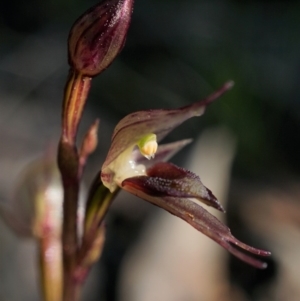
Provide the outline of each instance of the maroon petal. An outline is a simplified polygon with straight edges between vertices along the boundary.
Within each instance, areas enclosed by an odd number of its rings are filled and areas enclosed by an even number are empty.
[[[140,176],[129,178],[123,181],[122,185],[129,185],[135,187],[135,188],[144,192],[149,195],[157,197],[163,197],[190,198],[194,198],[225,213],[225,211],[217,199],[210,190],[203,185],[199,177],[195,174],[183,168],[178,167],[173,164],[165,162],[161,162],[156,164],[147,170],[147,176]]]
[[[267,251],[254,248],[243,243],[237,239],[231,234],[230,229],[207,211],[199,205],[188,199],[169,197],[164,197],[162,198],[149,195],[135,187],[131,182],[127,180],[123,182],[123,188],[129,192],[155,205],[164,209],[174,215],[179,217],[204,234],[209,237],[238,258],[255,267],[263,269],[267,267],[266,263],[250,256],[246,253],[241,250],[243,250],[259,256],[269,256],[272,254]]]
[[[204,113],[206,106],[222,95],[233,86],[233,82],[227,82],[220,88],[205,99],[194,103],[190,105],[182,107],[178,109],[168,110],[150,110],[137,112],[130,114],[125,117],[117,124],[112,137],[112,144],[102,168],[102,171],[126,149],[138,141],[144,136],[150,133],[156,134],[158,142],[176,127],[191,117],[200,116]]]

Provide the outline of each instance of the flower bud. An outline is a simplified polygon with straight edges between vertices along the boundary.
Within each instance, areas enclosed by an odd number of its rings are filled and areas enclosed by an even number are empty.
[[[69,49],[69,63],[71,67],[85,75],[92,77],[97,75],[109,66],[122,49],[125,41],[128,28],[130,23],[134,0],[104,0],[87,11],[75,22],[70,32],[68,45]]]

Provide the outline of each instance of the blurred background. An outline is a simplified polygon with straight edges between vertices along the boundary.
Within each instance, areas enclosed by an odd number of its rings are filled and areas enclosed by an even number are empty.
[[[114,204],[107,218],[107,242],[101,261],[93,271],[86,290],[86,300],[152,300],[204,301],[217,300],[236,300],[299,300],[300,259],[298,255],[300,232],[300,191],[299,187],[300,119],[300,1],[171,0],[136,0],[131,26],[124,50],[111,67],[93,81],[93,85],[82,124],[82,134],[97,116],[101,119],[98,150],[92,157],[85,176],[87,184],[100,168],[109,146],[110,137],[117,121],[132,111],[154,108],[174,108],[201,99],[228,80],[235,80],[235,88],[210,106],[203,117],[192,119],[169,135],[168,142],[191,137],[208,147],[199,150],[194,144],[186,148],[172,161],[198,173],[206,186],[220,191],[218,197],[227,208],[227,215],[222,217],[229,225],[234,235],[246,243],[273,251],[273,256],[268,260],[269,268],[260,272],[218,251],[222,249],[205,238],[197,246],[189,245],[202,233],[192,232],[193,239],[180,243],[179,229],[173,237],[168,231],[160,240],[156,233],[163,232],[163,219],[170,217],[144,202],[123,194]],[[54,153],[59,135],[61,99],[68,71],[67,56],[67,42],[68,32],[75,19],[96,2],[89,0],[31,0],[25,1],[12,0],[0,2],[0,198],[4,205],[14,199],[18,176],[26,164],[46,152]],[[0,228],[0,300],[39,300],[35,258],[36,252],[34,242],[16,237],[1,221]],[[159,283],[151,282],[158,275],[164,275],[169,267],[157,264],[156,274],[145,276],[155,251],[159,259],[165,257],[173,269],[165,278],[174,280],[170,287],[183,286],[188,290],[174,298],[164,294],[163,277]],[[199,250],[181,260],[165,255],[183,251],[176,244]],[[212,261],[203,257],[200,251],[216,248]],[[215,163],[214,174],[205,182],[205,176],[211,167],[207,162]],[[197,282],[192,288],[183,284],[190,278]],[[187,272],[180,269],[192,259],[191,269]],[[165,244],[171,248],[167,253],[161,250],[159,243]],[[173,277],[176,271],[181,271],[182,278]],[[215,278],[215,274],[223,275],[220,280]],[[153,244],[158,247],[151,254]],[[150,291],[158,294],[151,298]]]

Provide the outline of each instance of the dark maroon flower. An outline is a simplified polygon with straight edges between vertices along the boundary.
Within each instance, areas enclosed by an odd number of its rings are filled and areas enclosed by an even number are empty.
[[[127,191],[153,204],[162,208],[186,221],[195,228],[211,238],[237,257],[258,268],[265,268],[266,264],[244,253],[240,249],[262,256],[269,256],[270,252],[254,248],[243,243],[233,237],[228,227],[199,205],[203,203],[224,212],[223,207],[210,190],[203,185],[199,177],[190,171],[165,162],[185,145],[191,142],[191,140],[184,140],[159,146],[157,143],[176,127],[189,118],[202,115],[207,105],[231,88],[234,83],[228,82],[206,99],[178,109],[170,110],[156,110],[142,111],[130,114],[121,120],[116,127],[113,134],[111,147],[102,168],[101,177],[103,184],[113,192],[118,186]]]

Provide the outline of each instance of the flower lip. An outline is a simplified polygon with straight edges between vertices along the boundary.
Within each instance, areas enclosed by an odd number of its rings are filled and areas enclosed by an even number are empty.
[[[139,176],[126,179],[122,182],[122,186],[127,185],[133,186],[137,189],[141,190],[150,196],[161,197],[191,198],[213,207],[225,213],[225,211],[221,204],[208,188],[205,187],[198,176],[190,171],[167,162],[159,162],[146,170],[146,176]]]
[[[143,156],[138,148],[133,148],[133,150],[130,149],[125,152],[116,160],[112,162],[106,170],[102,170],[101,174],[101,178],[104,185],[112,192],[118,185],[121,186],[121,184],[124,179],[140,175],[146,175],[146,169],[159,162],[163,162],[169,160],[173,156],[180,150],[192,141],[191,139],[185,139],[183,140],[158,146],[157,153],[156,151],[155,157],[150,160]]]

